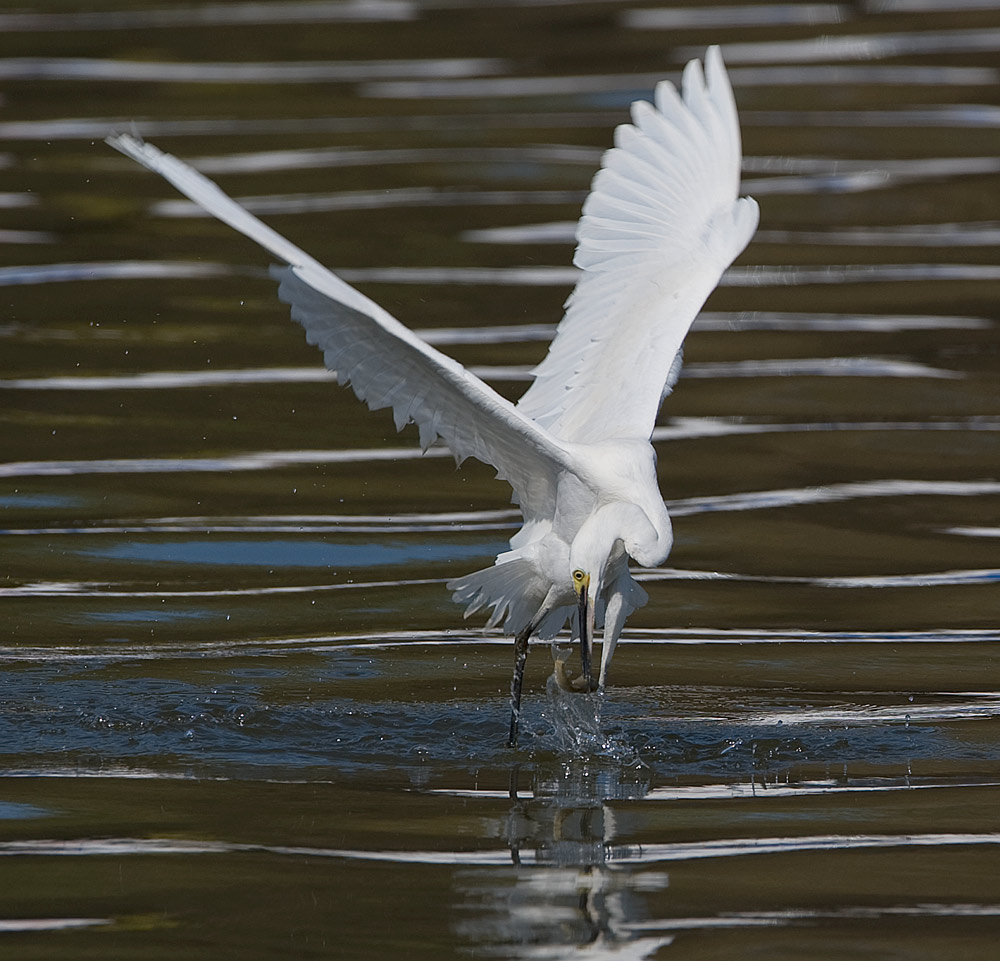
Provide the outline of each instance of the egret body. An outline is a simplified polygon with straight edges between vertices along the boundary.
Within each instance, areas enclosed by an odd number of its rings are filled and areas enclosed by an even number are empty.
[[[734,98],[718,48],[709,48],[704,65],[692,60],[684,70],[681,94],[666,80],[657,86],[653,103],[634,102],[631,123],[616,128],[615,146],[605,154],[579,221],[574,263],[582,272],[545,358],[533,372],[533,383],[514,405],[453,360],[428,345],[388,313],[244,209],[190,166],[131,135],[111,136],[109,144],[163,176],[204,210],[251,238],[287,265],[273,268],[280,295],[332,371],[374,410],[390,406],[398,429],[415,421],[424,449],[440,438],[460,461],[472,456],[492,466],[510,485],[525,522],[492,566],[449,582],[455,600],[467,606],[466,616],[488,607],[488,627],[501,626],[516,639],[509,743],[516,742],[523,670],[530,637],[553,639],[567,622],[580,644],[582,676],[569,684],[560,662],[557,673],[569,686],[592,691],[591,647],[595,625],[604,627],[597,687],[603,691],[614,649],[627,617],[648,599],[629,572],[629,561],[652,568],[666,560],[672,545],[671,523],[657,484],[656,455],[649,441],[661,402],[679,374],[683,338],[723,272],[747,245],[758,224],[758,207],[751,198],[739,198],[741,144]]]

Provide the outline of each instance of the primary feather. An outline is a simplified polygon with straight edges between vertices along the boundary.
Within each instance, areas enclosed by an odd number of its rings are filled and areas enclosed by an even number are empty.
[[[697,313],[727,267],[745,247],[756,229],[759,209],[751,198],[738,199],[741,158],[740,136],[734,98],[717,46],[707,52],[704,76],[698,61],[690,61],[683,74],[683,96],[666,80],[657,86],[654,106],[640,100],[632,106],[632,121],[616,130],[614,147],[605,154],[578,224],[575,264],[583,270],[547,355],[534,371],[534,380],[516,406],[561,440],[581,442],[626,437],[648,439],[683,341]]]

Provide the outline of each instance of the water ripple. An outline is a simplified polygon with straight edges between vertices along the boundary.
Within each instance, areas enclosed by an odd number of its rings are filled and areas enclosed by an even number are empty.
[[[712,571],[694,571],[663,568],[637,571],[634,575],[637,581],[683,580],[708,580],[816,586],[839,589],[868,588],[920,588],[982,584],[994,585],[1000,582],[1000,568],[940,571],[929,571],[905,574],[862,575],[829,577],[752,574]]]
[[[213,25],[247,25],[305,23],[407,21],[417,19],[418,7],[410,0],[339,0],[332,2],[284,0],[268,3],[251,0],[251,2],[211,3],[188,7],[127,10],[0,13],[0,32],[41,32],[99,30],[129,30],[155,28],[202,27]]]
[[[495,190],[443,189],[432,187],[406,187],[380,190],[345,191],[332,193],[271,195],[239,198],[240,204],[258,216],[357,210],[375,210],[403,207],[513,206],[535,204],[545,205],[580,204],[586,195],[580,190]],[[172,218],[206,218],[210,216],[199,206],[188,200],[165,200],[151,206],[151,215]],[[377,271],[394,268],[370,268]],[[440,270],[444,268],[424,268],[430,270]]]
[[[422,513],[391,515],[285,515],[252,515],[235,517],[213,516],[139,518],[115,521],[109,520],[96,525],[79,524],[67,527],[48,526],[43,528],[0,528],[0,534],[8,535],[103,534],[194,533],[334,533],[397,534],[506,530],[514,526],[521,513],[515,509],[495,510]]]
[[[936,128],[994,128],[1000,125],[1000,108],[991,104],[967,104],[902,107],[885,110],[878,109],[830,111],[819,110],[811,111],[788,110],[746,111],[740,116],[747,126],[824,127],[895,128],[899,127]]]
[[[849,781],[831,779],[814,781],[770,782],[763,789],[757,781],[741,782],[712,782],[684,785],[665,784],[647,788],[642,795],[631,799],[657,803],[694,800],[722,800],[764,797],[768,799],[817,795],[869,793],[886,793],[963,788],[1000,788],[1000,783],[989,779],[958,782],[951,779],[922,779],[908,776],[896,779],[888,777],[853,779]],[[434,788],[426,793],[479,800],[501,800],[509,798],[509,790]]]
[[[0,477],[61,476],[150,473],[210,473],[267,470],[310,464],[363,463],[408,460],[424,457],[453,457],[445,447],[432,447],[425,451],[415,447],[400,447],[330,450],[250,451],[210,457],[169,457],[45,460],[0,463]],[[968,421],[923,425],[889,423],[777,425],[729,425],[709,418],[678,422],[678,426],[654,429],[653,441],[758,433],[844,430],[885,431],[902,430],[998,430],[996,421],[973,418]],[[723,510],[728,497],[734,506],[728,509],[750,509],[750,502],[756,497],[758,505],[778,506],[794,503],[814,503],[826,498],[842,499],[844,484],[808,489],[804,495],[795,490],[732,495],[698,500],[715,506],[704,509]],[[876,486],[886,483],[896,486],[894,490],[865,495],[860,493],[850,496],[896,496],[907,493],[924,493],[939,496],[957,496],[995,492],[988,481],[954,482],[901,481],[868,481]],[[676,502],[678,511],[693,510],[682,502]],[[931,489],[937,483],[940,489]]]
[[[423,453],[418,447],[408,448],[380,448],[345,450],[320,450],[260,451],[210,457],[164,457],[29,461],[0,463],[0,477],[55,476],[98,474],[171,473],[249,471],[279,469],[291,466],[338,463],[362,463],[414,459],[420,457],[452,457],[451,452],[444,448],[432,448]]]
[[[961,372],[935,368],[916,362],[886,357],[854,357],[791,358],[691,363],[682,368],[681,377],[691,379],[765,377],[798,377],[802,376],[957,379],[964,376]]]
[[[12,918],[0,920],[0,933],[14,933],[60,931],[102,926],[114,924],[114,919],[108,918],[67,918],[26,918],[22,919]]]
[[[751,3],[744,6],[715,6],[636,9],[625,11],[621,18],[622,24],[628,28],[644,30],[657,29],[698,29],[712,27],[728,29],[740,27],[837,24],[853,18],[853,8],[847,5],[832,3]]]
[[[462,58],[336,61],[250,62],[172,62],[109,60],[94,58],[52,57],[10,57],[0,59],[0,79],[19,81],[58,80],[177,83],[264,84],[371,81],[384,78],[407,77],[463,77],[504,72],[507,68],[503,60],[487,58]]]
[[[351,116],[266,117],[243,119],[229,116],[182,119],[167,119],[161,116],[82,117],[0,121],[0,140],[103,140],[110,130],[127,130],[138,127],[146,137],[218,136],[250,136],[255,138],[266,135],[287,137],[305,134],[356,134],[360,132],[386,132],[397,136],[402,131],[460,132],[465,140],[470,129],[487,130],[584,128],[596,127],[603,129],[618,119],[618,115],[577,111],[534,113],[505,111],[501,113]]]
[[[99,280],[170,279],[186,279],[230,275],[235,271],[231,267],[201,262],[169,261],[111,261],[12,266],[0,268],[0,286],[11,286]]]
[[[944,529],[944,532],[956,535],[970,537],[993,538],[1000,538],[1000,527],[981,527],[958,526]]]
[[[535,76],[504,76],[475,78],[388,80],[365,83],[360,87],[360,95],[375,99],[413,100],[444,99],[503,99],[563,96],[578,100],[587,95],[600,94],[602,104],[619,102],[624,106],[636,98],[650,98],[656,85],[665,76],[660,73],[591,74]],[[749,66],[732,66],[737,62],[730,54],[731,49],[742,45],[726,43],[725,50],[729,74],[736,89],[755,87],[799,87],[806,85],[841,87],[855,85],[870,88],[874,86],[988,86],[997,83],[1000,72],[989,67],[977,66],[852,64],[848,63],[832,65],[808,63],[785,68],[780,62]],[[701,56],[705,51],[700,47],[692,56]],[[741,112],[741,119],[745,117],[753,112]]]
[[[994,222],[977,223],[951,223],[870,227],[862,226],[821,230],[764,230],[756,232],[755,239],[757,243],[828,245],[832,246],[915,247],[953,248],[964,247],[1000,246],[1000,223]]]
[[[23,644],[0,646],[0,658],[5,662],[21,662],[33,665],[68,662],[114,662],[200,659],[206,657],[237,658],[279,654],[317,654],[425,649],[498,648],[508,652],[512,641],[499,630],[396,630],[264,639],[187,640],[178,644],[116,641],[112,643],[34,646]],[[824,631],[801,629],[629,628],[621,642],[632,645],[693,647],[767,645],[885,645],[894,649],[902,645],[996,645],[1000,639],[1000,630],[987,629],[908,631]],[[293,587],[265,589],[261,591],[109,592],[105,597],[153,596],[157,597],[222,596],[301,590]],[[388,581],[351,585],[326,585],[321,589],[392,587],[404,582]],[[551,642],[533,640],[530,647],[548,651]],[[444,579],[417,583],[444,583]]]
[[[842,264],[823,267],[803,266],[750,266],[729,268],[723,276],[720,286],[749,287],[878,283],[902,283],[948,281],[1000,281],[1000,265],[985,264],[932,263],[928,264],[905,263],[901,264]]]
[[[764,422],[751,422],[738,418],[728,419],[701,417],[682,418],[676,416],[666,425],[655,427],[652,434],[652,441],[658,442],[695,439],[700,438],[779,433],[820,432],[890,432],[979,431],[992,432],[1000,430],[1000,418],[981,418],[975,417],[960,421],[913,421],[831,422],[827,421],[794,423]]]
[[[1000,221],[876,226],[857,226],[819,230],[781,229],[760,229],[754,236],[755,243],[828,245],[834,246],[962,247],[1000,246]],[[461,238],[465,242],[504,245],[550,244],[570,245],[575,242],[576,224],[570,221],[555,222],[470,230],[462,233]],[[1000,162],[994,158],[984,158],[981,165],[950,165],[946,168],[935,166],[936,174],[932,174],[925,165],[917,165],[921,172],[909,171],[907,175],[914,178],[972,174],[975,169],[981,172],[1000,170]],[[811,183],[807,178],[778,177],[756,182],[765,192],[779,193],[791,183]],[[878,185],[885,185],[887,178],[883,178]],[[899,174],[889,178],[899,180]]]
[[[949,481],[910,479],[883,479],[859,482],[850,482],[820,486],[759,491],[666,501],[672,516],[683,516],[718,511],[734,511],[782,508],[807,504],[832,503],[861,498],[913,496],[973,497],[1000,494],[1000,480]]]
[[[720,287],[757,287],[929,281],[994,281],[1000,279],[1000,266],[988,264],[843,264],[820,267],[789,265],[732,267],[723,274]],[[579,271],[573,267],[535,265],[518,267],[384,267],[340,269],[336,273],[348,283],[549,287],[571,287],[579,279]],[[0,286],[103,280],[216,277],[250,273],[248,269],[226,265],[185,261],[108,261],[0,267]],[[517,202],[565,203],[565,196],[554,192],[534,192],[530,199],[507,192],[473,193],[458,191],[448,197],[434,191],[417,202],[423,203],[432,197],[447,204],[506,203],[505,197]],[[177,214],[171,200],[155,206],[174,211],[166,216],[188,216],[189,202],[176,201],[183,213]],[[391,198],[371,194],[372,204],[391,204]],[[403,201],[408,204],[418,201],[411,195]],[[274,212],[289,213],[279,207]]]
[[[569,164],[597,168],[603,152],[599,148],[554,144],[550,145],[524,145],[513,147],[481,147],[457,146],[445,148],[390,148],[368,149],[341,147],[288,149],[195,158],[189,162],[205,174],[253,173],[309,169],[398,164],[439,163],[451,166],[463,163],[495,164]]]
[[[0,390],[57,390],[80,391],[181,389],[244,385],[337,382],[336,373],[317,366],[295,368],[223,369],[187,371],[152,371],[134,374],[119,374],[98,376],[74,375],[34,378],[0,379]],[[692,363],[682,368],[681,377],[687,379],[808,376],[860,377],[905,377],[956,379],[965,376],[960,372],[934,368],[916,362],[871,356],[863,357],[798,358]],[[527,365],[469,365],[470,372],[487,381],[525,381],[531,379],[534,367]],[[477,337],[470,335],[467,342],[479,342]]]
[[[450,865],[510,865],[510,849],[456,850],[389,850],[258,844],[196,839],[108,837],[104,838],[0,840],[0,856],[32,857],[106,857],[200,855],[219,855],[261,853],[300,858],[328,858],[381,861],[395,863]],[[724,838],[702,841],[645,844],[622,852],[616,860],[645,864],[706,859],[887,848],[946,847],[964,845],[1000,845],[1000,832],[942,833],[820,835],[789,837]]]
[[[827,35],[806,39],[741,42],[726,43],[725,50],[728,65],[764,63],[808,63],[853,60],[868,61],[916,55],[956,53],[991,53],[1000,50],[1000,30],[993,28],[892,32],[862,35]],[[685,46],[673,50],[676,61],[683,62],[704,52],[701,48]]]

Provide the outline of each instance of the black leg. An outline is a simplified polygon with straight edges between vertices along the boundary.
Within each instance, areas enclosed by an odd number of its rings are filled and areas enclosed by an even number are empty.
[[[527,656],[529,639],[534,630],[534,623],[529,623],[515,638],[515,652],[514,671],[511,686],[511,715],[508,746],[513,747],[517,745],[517,732],[523,680],[524,668]]]

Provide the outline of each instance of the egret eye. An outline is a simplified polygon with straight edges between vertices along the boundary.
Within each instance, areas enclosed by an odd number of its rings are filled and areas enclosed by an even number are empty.
[[[583,581],[585,575],[583,571],[579,569],[577,569],[572,572],[572,576],[575,582],[579,583]]]

